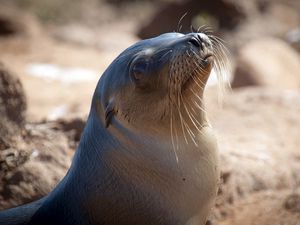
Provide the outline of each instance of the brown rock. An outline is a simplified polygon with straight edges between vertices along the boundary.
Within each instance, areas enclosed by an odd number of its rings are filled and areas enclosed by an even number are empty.
[[[300,225],[300,217],[299,213],[292,213],[289,211],[283,209],[282,206],[284,202],[286,197],[290,195],[291,191],[263,191],[265,192],[256,193],[244,199],[240,199],[235,206],[231,208],[232,212],[231,216],[226,219],[222,221],[219,221],[218,225],[271,225],[275,224],[286,225]]]
[[[298,29],[294,29],[290,31],[286,34],[285,40],[295,49],[299,52],[300,52],[300,27],[296,28]]]
[[[10,121],[14,122],[19,125],[24,125],[25,121],[27,103],[26,98],[23,87],[18,77],[6,68],[0,62],[0,101],[1,103],[0,107],[0,111],[1,115],[6,117]]]
[[[155,14],[152,19],[149,19],[149,23],[142,27],[138,32],[138,36],[143,39],[155,36],[159,34],[167,32],[171,32],[179,28],[178,23],[181,17],[187,12],[186,16],[182,20],[180,24],[182,28],[181,32],[190,31],[193,19],[198,15],[204,15],[205,18],[206,15],[217,20],[217,24],[221,27],[227,29],[232,29],[245,18],[245,12],[242,11],[235,2],[222,0],[204,1],[199,2],[198,0],[189,0],[185,1],[178,1],[167,4],[159,9]]]
[[[53,122],[49,123],[31,124],[26,123],[26,99],[22,85],[19,79],[1,64],[0,67],[0,152],[0,209],[7,208],[18,205],[38,199],[50,192],[54,186],[58,183],[65,174],[70,165],[71,158],[74,150],[70,151],[70,146],[75,148],[84,126],[84,121],[80,119],[75,119],[67,121],[61,120],[55,123]]]
[[[74,150],[77,148],[77,145],[80,140],[81,136],[82,133],[85,126],[85,120],[84,120],[80,118],[72,118],[68,119],[60,119],[56,121],[50,122],[48,122],[49,126],[51,129],[64,132],[69,141],[69,147]]]
[[[0,36],[8,36],[15,35],[20,33],[24,33],[24,28],[20,22],[13,19],[13,17],[10,17],[7,15],[0,14]]]
[[[298,193],[293,193],[289,195],[286,199],[284,205],[285,209],[289,210],[288,211],[300,213],[300,194]]]
[[[21,131],[25,123],[26,112],[27,104],[25,93],[19,78],[7,69],[0,62],[0,150],[3,149],[8,148],[13,139],[20,135],[21,135]]]
[[[39,30],[40,30],[39,26],[36,20],[31,16],[27,14],[20,10],[17,10],[11,7],[7,7],[6,4],[1,3],[0,14],[0,38],[10,38],[16,36],[22,36],[22,37],[35,35],[36,34],[40,32]]]
[[[283,89],[300,89],[300,55],[286,43],[278,39],[272,38],[264,38],[262,39],[255,40],[245,45],[239,52],[237,56],[236,69],[232,83],[232,87],[235,88],[246,86],[265,86]]]
[[[12,162],[11,166],[7,168],[5,172],[1,167],[2,176],[0,182],[0,209],[8,208],[35,200],[44,196],[50,192],[58,182],[62,179],[70,165],[72,154],[73,153],[69,148],[69,141],[66,135],[62,132],[58,130],[54,131],[49,127],[47,123],[42,124],[32,124],[26,126],[27,134],[21,142],[25,142],[23,149],[15,149],[15,153],[20,160],[20,152],[24,152],[22,159],[24,160],[17,163]]]

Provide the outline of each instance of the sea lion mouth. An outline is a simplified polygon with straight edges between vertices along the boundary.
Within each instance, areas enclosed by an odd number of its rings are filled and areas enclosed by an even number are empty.
[[[203,70],[208,69],[209,66],[212,65],[213,61],[214,63],[214,57],[213,53],[207,53],[203,58],[201,61],[201,66],[205,69]]]
[[[208,61],[212,59],[213,55],[212,53],[208,53],[208,54],[204,56],[203,60],[206,61]]]
[[[214,57],[213,53],[206,49],[206,52],[204,56],[201,56],[201,53],[189,52],[187,52],[181,57],[179,59],[176,63],[174,76],[178,76],[178,79],[181,84],[179,84],[181,87],[181,92],[183,92],[187,89],[191,87],[191,85],[198,86],[202,86],[200,87],[204,89],[205,81],[208,77],[212,68],[212,65],[214,61]]]

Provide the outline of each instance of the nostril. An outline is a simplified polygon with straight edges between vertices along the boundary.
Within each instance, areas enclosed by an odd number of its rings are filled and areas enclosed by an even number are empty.
[[[197,39],[201,41],[201,42],[205,42],[204,41],[203,37],[199,34],[197,34]]]
[[[188,42],[195,46],[195,47],[199,48],[201,44],[199,40],[197,38],[193,37],[188,41]]]

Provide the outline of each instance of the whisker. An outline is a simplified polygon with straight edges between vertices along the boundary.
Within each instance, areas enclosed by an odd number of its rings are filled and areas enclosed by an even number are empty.
[[[171,136],[171,140],[173,148],[174,153],[176,160],[177,164],[179,160],[178,159],[177,151],[176,150],[174,141],[173,126],[173,112],[171,107],[170,123]]]
[[[183,119],[180,109],[180,102],[179,93],[178,95],[178,106],[177,107],[180,120],[181,124],[181,126],[184,138],[187,144],[188,144],[188,142],[185,131],[183,124]]]
[[[207,126],[205,117],[206,111],[203,98],[203,94],[206,84],[206,80],[203,80],[202,75],[208,76],[207,64],[201,56],[201,54],[194,49],[190,48],[183,51],[179,49],[174,50],[172,53],[171,63],[169,69],[169,93],[171,113],[170,124],[171,142],[176,159],[178,162],[178,155],[177,155],[182,143],[191,144],[198,146],[197,138],[199,134],[203,134],[203,128]],[[216,74],[218,80],[219,90],[223,89],[223,84],[225,80],[229,62],[227,57],[228,51],[223,40],[213,35],[210,28],[205,26],[198,27],[196,31],[191,25],[191,32],[202,32],[207,35],[210,41],[210,46],[208,48],[207,53],[211,52],[214,58],[213,69]],[[185,87],[183,84],[188,81],[189,78],[193,83],[188,90],[188,95],[184,95]],[[170,52],[166,52],[161,56],[162,60],[170,54]],[[178,25],[179,27],[183,18],[181,18]]]
[[[184,19],[187,14],[187,12],[185,12],[181,17],[177,25],[177,32],[181,32],[182,27],[181,23],[183,19]]]
[[[186,129],[186,130],[188,133],[193,143],[197,146],[198,146],[198,145],[195,140],[196,135],[195,137],[195,135],[189,126],[184,119],[183,117],[183,122],[184,126]],[[180,95],[180,99],[182,100],[182,95]],[[181,102],[184,104],[184,101]]]

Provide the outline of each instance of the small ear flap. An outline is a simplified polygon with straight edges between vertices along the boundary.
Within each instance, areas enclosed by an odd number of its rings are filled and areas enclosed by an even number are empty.
[[[110,101],[107,106],[105,112],[105,127],[108,128],[115,113],[114,109],[114,105],[112,101]]]

